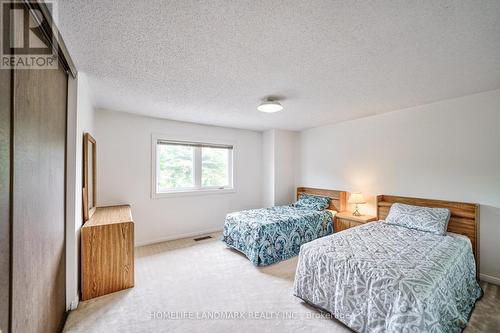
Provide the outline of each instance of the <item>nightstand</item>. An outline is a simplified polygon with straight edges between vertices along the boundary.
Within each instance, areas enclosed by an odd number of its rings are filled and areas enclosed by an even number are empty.
[[[335,232],[337,232],[358,226],[365,223],[378,220],[376,216],[366,215],[356,216],[352,215],[352,212],[344,211],[345,212],[340,212],[335,215],[335,219],[334,226]]]

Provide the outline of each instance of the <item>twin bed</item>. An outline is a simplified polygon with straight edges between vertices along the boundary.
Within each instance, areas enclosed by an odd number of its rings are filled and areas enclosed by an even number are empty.
[[[465,327],[475,303],[483,295],[478,283],[476,265],[479,261],[479,206],[474,204],[380,195],[377,199],[377,212],[379,220],[327,236],[320,232],[309,237],[289,236],[285,227],[276,238],[272,232],[263,243],[264,253],[280,254],[268,260],[267,255],[258,253],[251,259],[254,264],[267,264],[288,258],[298,252],[299,257],[293,290],[295,296],[320,309],[329,312],[337,319],[357,332],[459,332]],[[338,210],[345,208],[345,193],[337,192]],[[300,192],[325,196],[316,189],[300,188]],[[301,219],[294,219],[291,230],[300,230]],[[285,255],[280,252],[281,244],[294,244],[287,247],[290,251]],[[260,231],[254,234],[258,237],[267,233]],[[253,225],[255,229],[262,230],[266,228]],[[276,239],[288,239],[282,243]],[[277,226],[281,226],[283,222],[276,222]]]
[[[289,205],[243,211],[228,214],[224,225],[223,240],[228,246],[244,253],[254,265],[263,266],[288,259],[299,254],[301,245],[316,239],[333,233],[333,217],[336,211],[345,210],[346,192],[340,191],[314,189],[309,188],[297,188],[297,203]],[[312,196],[326,199],[320,201],[324,206],[318,207],[316,201],[310,202]]]

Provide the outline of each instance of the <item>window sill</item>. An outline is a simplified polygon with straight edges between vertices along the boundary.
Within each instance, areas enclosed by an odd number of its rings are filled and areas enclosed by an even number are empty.
[[[223,194],[235,193],[237,191],[233,188],[227,188],[223,189],[211,189],[189,190],[185,190],[168,192],[156,193],[152,193],[152,199],[169,198],[175,197],[192,196],[206,195]]]

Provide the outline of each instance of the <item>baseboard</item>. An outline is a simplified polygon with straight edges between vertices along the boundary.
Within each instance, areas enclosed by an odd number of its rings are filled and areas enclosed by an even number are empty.
[[[201,231],[200,231],[189,233],[180,234],[157,239],[149,241],[137,243],[134,247],[138,247],[148,245],[169,241],[181,239],[194,237],[198,236],[222,231],[222,229],[218,228],[216,229],[212,229]]]
[[[484,274],[480,274],[480,280],[500,286],[500,278]]]

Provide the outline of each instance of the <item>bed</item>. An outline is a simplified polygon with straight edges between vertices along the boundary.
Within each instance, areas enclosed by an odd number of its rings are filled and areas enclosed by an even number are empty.
[[[222,240],[226,245],[244,254],[255,266],[263,266],[272,264],[298,255],[301,245],[318,238],[331,234],[333,230],[333,212],[345,209],[346,193],[342,191],[338,191],[299,187],[297,191],[297,199],[306,196],[315,196],[328,199],[328,206],[324,209],[312,209],[308,207],[298,207],[294,205],[278,206],[267,208],[249,210],[231,213],[226,216]]]
[[[304,244],[301,249],[294,284],[294,294],[306,302],[332,314],[335,318],[357,332],[459,332],[465,327],[475,303],[483,295],[476,278],[476,262],[479,255],[478,244],[479,209],[477,205],[444,201],[388,196],[378,196],[378,219],[385,220],[393,203],[421,206],[447,208],[450,212],[448,227],[441,235],[387,223],[383,221],[373,222]]]

